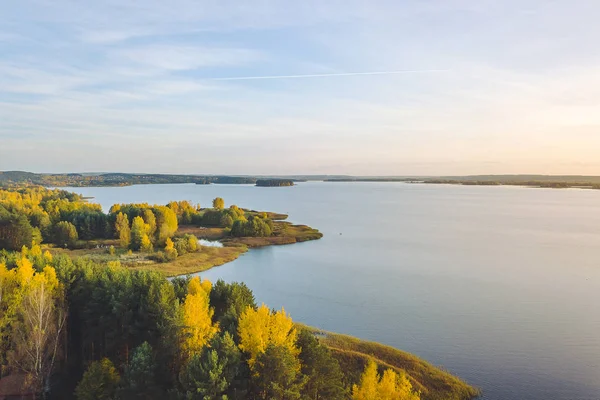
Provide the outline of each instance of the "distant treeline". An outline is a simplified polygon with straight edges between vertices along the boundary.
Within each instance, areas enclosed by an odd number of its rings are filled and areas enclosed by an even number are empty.
[[[600,189],[600,176],[582,176],[574,175],[564,176],[542,175],[475,175],[471,176],[456,176],[434,177],[347,177],[324,179],[328,182],[400,182],[417,183],[470,185],[475,186],[490,186],[505,185],[524,186],[548,188],[585,188]]]
[[[559,175],[492,175],[411,177],[401,176],[382,176],[364,177],[342,176],[323,176],[257,177],[248,176],[206,175],[139,174],[118,173],[86,174],[69,173],[65,174],[42,174],[20,171],[0,171],[0,187],[22,186],[26,184],[57,187],[112,186],[124,186],[140,184],[180,184],[184,183],[207,184],[254,184],[265,187],[282,186],[291,186],[296,182],[300,182],[308,180],[322,180],[328,182],[398,182],[444,184],[479,185],[513,185],[537,187],[560,188],[578,187],[600,189],[600,176]]]
[[[600,184],[594,179],[587,181],[570,181],[532,180],[477,180],[445,179],[427,179],[422,182],[432,184],[451,184],[475,186],[497,186],[501,185],[524,186],[544,188],[581,188],[600,189]],[[593,177],[585,177],[588,178],[595,178]]]
[[[387,178],[385,177],[377,178],[379,177],[371,178],[354,178],[351,177],[347,178],[335,178],[323,180],[326,182],[412,182],[417,181],[421,182],[421,179],[409,178],[397,178],[391,177]]]
[[[261,179],[249,176],[235,176],[217,175],[213,176],[197,175],[148,174],[109,173],[99,174],[79,174],[75,173],[63,174],[42,174],[20,171],[0,171],[0,187],[14,186],[26,184],[59,187],[115,186],[125,186],[141,184],[181,184],[185,183],[206,184],[255,184],[259,181],[270,182],[280,182],[284,184],[270,184],[257,186],[292,186],[294,181],[306,181],[302,179],[273,179],[269,178]]]
[[[520,185],[528,183],[566,183],[572,185],[576,185],[585,184],[589,185],[596,184],[600,184],[600,176],[570,175],[472,175],[468,176],[432,176],[422,179],[430,181],[440,180],[464,182],[470,181],[485,182],[497,182],[500,184],[520,184]]]
[[[28,184],[61,187],[68,186],[73,187],[96,186],[124,186],[140,184],[180,184],[184,183],[207,184],[255,184],[258,179],[252,177],[218,176],[180,175],[150,174],[140,174],[110,173],[93,175],[75,174],[41,174],[19,171],[8,171],[4,172],[0,172],[0,185],[6,186]]]
[[[294,184],[293,180],[283,179],[262,179],[256,181],[256,186],[265,187],[276,187],[289,186],[293,186]]]

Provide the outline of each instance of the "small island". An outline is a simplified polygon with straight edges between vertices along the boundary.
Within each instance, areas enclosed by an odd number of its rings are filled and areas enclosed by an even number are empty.
[[[263,187],[281,187],[294,186],[294,181],[289,179],[261,179],[256,181],[256,186]]]

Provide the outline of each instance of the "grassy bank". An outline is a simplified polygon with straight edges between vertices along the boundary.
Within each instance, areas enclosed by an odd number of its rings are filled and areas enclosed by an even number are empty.
[[[235,247],[203,247],[200,251],[183,255],[178,257],[172,261],[164,263],[138,264],[133,266],[132,269],[139,270],[157,270],[169,277],[180,275],[185,275],[205,271],[213,267],[222,265],[235,260],[242,254],[246,252],[247,248],[243,246],[237,246]]]
[[[349,336],[319,330],[315,328],[306,327],[312,330],[322,343],[330,348],[345,374],[349,384],[357,383],[369,359],[375,360],[382,372],[385,368],[392,368],[398,372],[403,371],[408,375],[414,388],[421,391],[421,400],[467,400],[475,398],[480,394],[478,390],[447,372],[415,356],[392,347],[373,342],[365,341]]]
[[[55,248],[50,249],[52,253],[56,254],[60,253],[69,255],[72,258],[83,258],[88,259],[97,263],[104,263],[117,261],[126,267],[135,270],[153,270],[162,272],[168,277],[190,274],[205,271],[213,267],[222,265],[235,260],[242,254],[246,252],[248,248],[244,246],[235,246],[213,247],[201,246],[197,252],[188,253],[178,257],[174,260],[167,262],[160,263],[153,260],[155,253],[131,253],[118,249],[115,254],[111,254],[105,249],[88,249],[70,250]]]

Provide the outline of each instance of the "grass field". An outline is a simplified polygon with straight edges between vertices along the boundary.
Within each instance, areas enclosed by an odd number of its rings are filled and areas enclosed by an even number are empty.
[[[380,372],[387,368],[391,368],[399,372],[404,371],[409,377],[414,388],[420,391],[422,400],[468,400],[477,397],[480,393],[477,389],[471,386],[447,372],[415,356],[392,347],[373,342],[365,341],[350,336],[332,333],[304,326],[313,331],[320,341],[331,349],[334,356],[338,361],[348,380],[347,385],[357,383],[369,359],[373,359],[380,366]]]
[[[163,263],[141,264],[130,267],[136,270],[157,270],[169,277],[180,275],[185,275],[205,271],[213,267],[223,265],[236,259],[242,254],[246,252],[248,248],[241,246],[235,247],[202,247],[200,251],[193,253],[189,253],[178,257],[173,261]]]

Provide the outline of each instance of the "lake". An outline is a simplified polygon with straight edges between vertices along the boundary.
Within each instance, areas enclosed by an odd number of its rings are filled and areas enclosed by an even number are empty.
[[[487,400],[600,400],[600,191],[569,189],[549,189],[385,183],[340,183],[306,182],[293,187],[261,188],[248,185],[146,185],[112,188],[66,188],[93,198],[107,211],[113,203],[147,202],[165,204],[171,200],[188,200],[208,207],[214,197],[223,197],[226,203],[248,208],[289,213],[291,221],[310,225],[323,231],[325,238],[314,242],[252,250],[233,262],[200,274],[209,280],[243,281],[253,290],[257,300],[277,309],[284,306],[294,319],[317,327],[391,345],[413,353],[481,388]]]

